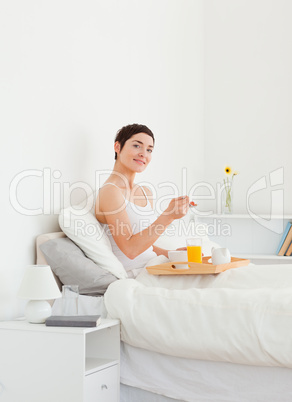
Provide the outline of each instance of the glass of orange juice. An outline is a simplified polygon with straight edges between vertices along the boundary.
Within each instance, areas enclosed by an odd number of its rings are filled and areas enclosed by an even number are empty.
[[[187,246],[188,263],[189,262],[203,263],[202,262],[202,239],[200,238],[190,238],[186,240]]]

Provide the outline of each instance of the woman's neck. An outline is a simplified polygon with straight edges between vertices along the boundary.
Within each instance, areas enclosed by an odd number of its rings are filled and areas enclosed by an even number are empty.
[[[116,161],[114,166],[113,171],[109,179],[113,181],[120,187],[128,188],[133,189],[134,185],[135,175],[136,177],[136,172],[131,171],[125,167],[120,164]]]

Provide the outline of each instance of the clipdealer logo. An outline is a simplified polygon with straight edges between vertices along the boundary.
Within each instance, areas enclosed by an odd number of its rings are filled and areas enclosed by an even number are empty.
[[[269,173],[269,182],[266,176],[262,177],[252,184],[252,186],[247,190],[246,200],[247,210],[249,214],[257,223],[266,228],[276,233],[281,234],[284,228],[284,189],[278,187],[284,184],[284,169],[285,168],[281,167]],[[268,219],[263,218],[252,211],[250,207],[250,199],[254,194],[264,190],[268,190],[267,195],[270,199],[270,215]],[[279,217],[279,224],[275,226],[272,218],[276,216]]]
[[[9,194],[11,206],[20,214],[29,216],[59,214],[66,206],[64,201],[68,201],[73,216],[83,216],[94,209],[97,191],[112,172],[111,170],[99,170],[95,172],[95,183],[94,190],[88,183],[81,181],[71,183],[60,180],[62,175],[61,171],[46,167],[42,170],[32,169],[25,170],[17,174],[11,181]],[[139,184],[150,187],[155,203],[155,211],[158,216],[164,211],[166,205],[171,199],[187,193],[191,199],[196,199],[202,206],[206,200],[215,206],[207,211],[192,210],[190,220],[191,225],[196,221],[196,228],[208,235],[217,235],[228,236],[232,235],[231,226],[224,224],[219,225],[219,219],[215,217],[216,223],[200,226],[196,218],[205,218],[212,217],[212,214],[221,214],[222,198],[224,186],[220,182],[214,186],[206,182],[200,182],[193,184],[190,188],[187,184],[187,169],[183,167],[180,187],[174,183],[167,181],[157,184],[158,190],[167,189],[168,196],[158,196],[157,190],[151,183],[145,182]],[[248,214],[260,225],[267,229],[279,234],[283,232],[284,220],[284,168],[281,167],[258,179],[248,188],[246,195],[246,206]],[[42,201],[38,208],[31,208],[23,202],[23,190],[26,184],[25,180],[32,178],[38,181],[34,186],[35,191],[42,191]],[[270,213],[267,220],[251,210],[251,201],[254,195],[264,191],[268,200],[270,200]],[[82,194],[83,202],[78,205],[70,206],[72,194],[76,190]],[[126,185],[127,181],[123,175],[117,173]],[[85,223],[80,220],[80,227],[75,228],[82,230]],[[89,226],[88,231],[94,232],[93,227]],[[205,195],[197,194],[204,189]],[[277,215],[277,226],[273,219]],[[187,230],[183,227],[182,231]]]

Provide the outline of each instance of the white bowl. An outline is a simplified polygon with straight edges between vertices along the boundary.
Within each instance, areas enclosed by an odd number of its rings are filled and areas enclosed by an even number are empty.
[[[187,251],[169,251],[168,253],[168,257],[171,262],[183,262],[188,260],[187,255]],[[186,264],[177,264],[179,265],[174,265],[176,269],[189,269],[189,266]]]

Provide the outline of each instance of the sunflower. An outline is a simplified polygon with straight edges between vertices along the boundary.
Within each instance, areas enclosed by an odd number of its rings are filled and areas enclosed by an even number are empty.
[[[223,183],[224,185],[223,187],[225,191],[225,209],[226,213],[232,213],[232,189],[234,176],[238,175],[238,171],[235,171],[233,172],[230,166],[226,166],[224,172],[225,170],[225,174],[227,177],[223,179]]]
[[[228,177],[229,176],[232,174],[232,170],[230,166],[226,166],[225,169],[225,173]]]

